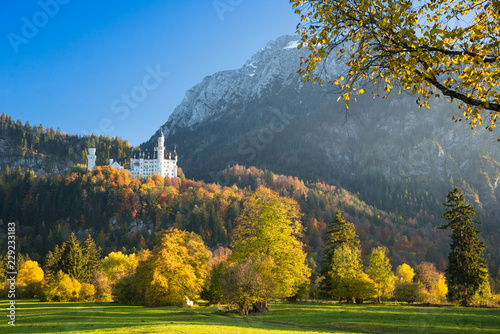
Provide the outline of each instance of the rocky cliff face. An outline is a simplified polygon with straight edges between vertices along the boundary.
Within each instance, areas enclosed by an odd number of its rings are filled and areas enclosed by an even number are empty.
[[[301,82],[297,74],[301,57],[308,55],[306,50],[296,50],[298,36],[284,36],[268,43],[238,70],[220,72],[208,77],[188,91],[182,103],[176,108],[163,128],[167,144],[177,144],[180,164],[187,176],[221,182],[217,177],[219,170],[236,163],[255,166],[311,180],[322,179],[348,188],[362,176],[369,180],[383,178],[390,185],[409,181],[424,187],[439,184],[443,199],[450,186],[456,185],[464,188],[470,199],[485,210],[494,211],[500,207],[500,146],[497,142],[498,133],[491,134],[479,128],[476,137],[466,124],[453,122],[452,115],[459,112],[456,105],[437,99],[432,102],[430,110],[417,108],[416,97],[404,93],[385,99],[360,96],[358,103],[352,103],[347,114],[342,101],[337,102],[338,95],[327,88]],[[330,62],[322,69],[328,76],[341,73],[340,65]],[[155,134],[145,146],[153,146]]]
[[[28,168],[37,173],[44,174],[59,173],[74,165],[74,162],[70,161],[62,161],[58,160],[53,157],[49,157],[45,155],[37,153],[31,153],[25,154],[17,147],[5,139],[0,139],[0,171],[3,171],[8,165],[11,170],[13,170],[19,166],[23,168]]]
[[[242,106],[237,113],[245,112],[245,106],[249,101],[261,98],[273,82],[277,81],[284,86],[297,82],[296,69],[301,56],[307,55],[307,51],[296,50],[297,44],[297,36],[283,36],[269,43],[259,51],[239,69],[219,72],[204,78],[199,84],[188,90],[181,104],[176,108],[163,128],[165,134],[175,133],[177,128],[193,128],[208,120],[213,120],[227,112],[231,107],[237,105]]]

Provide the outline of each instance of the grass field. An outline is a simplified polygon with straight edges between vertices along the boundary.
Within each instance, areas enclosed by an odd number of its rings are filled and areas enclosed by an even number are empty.
[[[500,333],[500,309],[445,307],[424,307],[400,305],[345,305],[325,303],[303,304],[270,304],[271,311],[265,315],[244,317],[231,314],[217,312],[216,307],[198,307],[190,309],[181,309],[173,307],[149,308],[130,306],[113,303],[42,303],[35,300],[17,300],[16,305],[16,327],[8,326],[7,310],[8,300],[0,300],[1,315],[0,333],[214,333],[218,334],[233,333],[412,333]]]

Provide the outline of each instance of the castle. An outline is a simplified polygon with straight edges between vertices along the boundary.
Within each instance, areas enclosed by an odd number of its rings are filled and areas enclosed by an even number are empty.
[[[175,148],[173,152],[165,151],[164,144],[164,139],[163,132],[160,132],[160,135],[158,139],[158,145],[153,152],[143,151],[132,151],[132,156],[130,160],[130,169],[128,170],[134,177],[141,178],[146,178],[154,174],[159,174],[163,177],[168,176],[169,178],[173,178],[177,177],[177,154]],[[96,148],[91,147],[87,156],[88,162],[88,170],[92,172],[95,167],[96,163]],[[110,158],[109,165],[118,169],[123,169],[123,167],[117,162]]]

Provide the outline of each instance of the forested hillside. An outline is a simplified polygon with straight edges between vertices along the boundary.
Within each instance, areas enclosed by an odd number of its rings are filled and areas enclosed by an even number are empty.
[[[97,150],[97,164],[107,164],[110,158],[125,163],[129,161],[131,150],[128,141],[118,138],[113,138],[101,136],[85,136],[66,134],[58,129],[48,128],[41,125],[30,125],[29,121],[24,124],[19,120],[15,121],[9,116],[3,113],[0,116],[0,170],[4,170],[7,166],[11,168],[19,166],[26,167],[41,173],[63,172],[68,168],[77,164],[86,164],[87,160],[88,148],[94,146]]]
[[[0,212],[3,226],[12,221],[17,222],[18,249],[20,253],[28,253],[33,260],[41,259],[47,252],[63,242],[72,231],[83,236],[89,232],[106,254],[112,251],[126,249],[130,251],[151,247],[154,239],[161,230],[173,226],[200,234],[207,246],[230,245],[230,236],[245,201],[258,187],[268,187],[279,194],[297,199],[303,214],[302,223],[306,229],[304,240],[311,267],[321,266],[321,249],[327,223],[332,221],[337,210],[341,210],[346,219],[354,223],[364,252],[378,245],[389,246],[392,263],[396,266],[402,263],[415,264],[425,261],[435,262],[440,270],[444,269],[448,248],[448,238],[446,232],[435,229],[442,224],[439,216],[430,214],[422,207],[414,218],[405,219],[399,215],[380,210],[363,202],[355,195],[343,189],[318,182],[306,184],[299,179],[253,168],[235,166],[221,172],[219,176],[227,181],[228,187],[190,180],[182,176],[172,180],[156,175],[142,181],[131,177],[128,172],[108,167],[99,167],[91,173],[82,170],[62,175],[47,176],[18,168],[14,170],[7,169],[0,175]],[[483,235],[486,241],[488,262],[491,268],[498,268],[498,248],[493,246],[499,235],[498,230],[490,230]],[[3,244],[7,238],[1,238]]]

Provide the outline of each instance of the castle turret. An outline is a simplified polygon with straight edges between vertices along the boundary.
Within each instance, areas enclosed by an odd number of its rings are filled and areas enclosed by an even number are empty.
[[[160,128],[160,135],[158,138],[158,158],[162,160],[163,160],[164,156],[164,136],[162,131]]]
[[[89,152],[87,156],[88,161],[87,166],[88,164],[88,169],[89,171],[93,171],[95,167],[96,161],[96,148],[92,147],[90,147],[89,150]]]
[[[158,138],[157,156],[158,162],[158,170],[159,174],[163,176],[165,175],[164,156],[164,137],[161,127],[160,129],[160,135]]]

